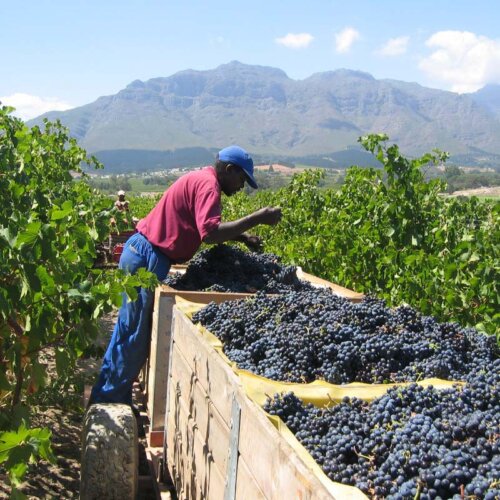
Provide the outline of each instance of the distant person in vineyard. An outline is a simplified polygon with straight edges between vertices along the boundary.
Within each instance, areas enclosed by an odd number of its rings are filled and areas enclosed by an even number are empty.
[[[124,190],[119,190],[117,193],[117,199],[114,204],[114,207],[118,210],[122,212],[129,212],[129,202],[125,198],[126,194]],[[127,224],[131,223],[132,227],[135,227],[138,221],[134,216],[129,223],[128,215],[124,214],[123,221]],[[116,219],[113,217],[111,217],[110,222],[111,226],[114,232],[116,229]]]
[[[128,211],[129,209],[129,203],[125,198],[125,191],[121,190],[120,189],[117,193],[117,199],[114,204],[117,209],[121,211]]]
[[[229,146],[218,153],[215,165],[185,174],[170,187],[149,214],[137,223],[137,232],[126,243],[118,266],[133,274],[141,267],[155,273],[161,282],[167,275],[171,264],[186,262],[195,254],[202,242],[216,244],[231,240],[242,242],[252,250],[258,250],[261,245],[260,239],[245,232],[260,224],[275,225],[281,220],[281,209],[274,207],[266,207],[235,221],[221,222],[221,193],[231,196],[241,190],[246,182],[253,188],[257,188],[254,172],[253,160],[245,150],[238,146]],[[137,301],[127,302],[125,295],[110,343],[105,354],[98,382],[92,389],[90,404],[104,402],[132,404],[132,386],[146,360],[149,350],[153,296],[153,291],[141,288]]]

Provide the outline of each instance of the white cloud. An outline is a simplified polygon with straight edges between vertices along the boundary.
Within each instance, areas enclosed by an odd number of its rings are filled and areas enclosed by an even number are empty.
[[[275,42],[288,48],[297,49],[308,47],[314,38],[311,34],[307,33],[299,33],[295,34],[289,33],[285,36],[280,38],[276,38]]]
[[[462,93],[476,91],[488,83],[500,83],[500,40],[496,40],[464,31],[441,31],[435,33],[426,41],[426,45],[433,50],[431,54],[420,61],[419,66],[429,77],[448,83],[451,91]]]
[[[358,39],[359,39],[360,35],[358,31],[351,27],[347,27],[335,35],[336,51],[340,53],[344,53],[349,51],[353,43]]]
[[[52,97],[42,97],[21,93],[15,93],[11,95],[0,97],[0,102],[4,105],[12,106],[17,109],[12,113],[16,116],[24,120],[28,120],[49,111],[63,111],[75,107],[68,103]]]
[[[378,54],[385,56],[395,56],[403,54],[407,51],[407,48],[410,37],[408,36],[400,36],[402,37],[391,38],[379,49]]]

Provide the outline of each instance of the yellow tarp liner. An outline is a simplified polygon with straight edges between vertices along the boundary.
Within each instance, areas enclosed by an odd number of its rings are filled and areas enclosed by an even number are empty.
[[[382,396],[391,388],[398,386],[406,386],[411,383],[370,384],[358,382],[342,385],[331,384],[325,381],[317,380],[311,383],[291,383],[274,381],[241,369],[224,354],[222,341],[198,323],[200,334],[220,355],[238,376],[247,395],[257,404],[261,406],[265,403],[267,398],[279,393],[292,391],[306,403],[312,403],[316,406],[323,407],[339,403],[345,396],[358,398],[368,402]],[[267,415],[269,419],[278,430],[282,436],[297,452],[302,459],[315,473],[325,485],[335,498],[344,499],[364,499],[368,498],[357,488],[335,483],[328,478],[321,468],[279,417]],[[207,305],[190,302],[180,297],[176,297],[176,304],[188,318]],[[416,382],[420,385],[425,387],[431,385],[439,389],[450,388],[458,382],[444,380],[436,378],[431,378]]]

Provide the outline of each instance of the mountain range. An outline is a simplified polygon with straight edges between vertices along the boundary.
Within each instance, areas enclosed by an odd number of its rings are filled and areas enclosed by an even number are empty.
[[[94,102],[63,112],[50,112],[30,121],[28,125],[41,124],[44,118],[60,120],[85,149],[103,161],[107,171],[143,170],[205,164],[212,161],[217,150],[229,144],[238,144],[248,149],[258,162],[288,161],[336,166],[369,162],[369,155],[360,149],[357,138],[368,133],[387,133],[406,155],[418,155],[436,148],[449,152],[453,160],[464,164],[500,166],[500,85],[489,85],[472,94],[458,94],[424,87],[418,84],[386,79],[379,80],[367,73],[344,69],[314,74],[303,80],[293,80],[278,68],[250,65],[234,61],[206,71],[185,70],[167,77],[155,78],[145,81],[136,80],[115,95],[100,97]]]

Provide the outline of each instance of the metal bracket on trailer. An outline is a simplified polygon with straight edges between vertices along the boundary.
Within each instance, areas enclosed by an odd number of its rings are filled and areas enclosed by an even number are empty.
[[[231,418],[230,441],[225,490],[224,496],[224,500],[234,500],[236,496],[236,491],[237,471],[239,452],[239,435],[240,427],[241,407],[235,395],[233,395]]]

